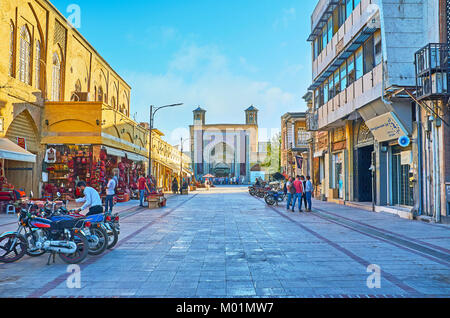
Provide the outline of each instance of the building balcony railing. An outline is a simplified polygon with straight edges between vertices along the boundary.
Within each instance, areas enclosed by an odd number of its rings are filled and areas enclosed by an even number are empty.
[[[347,116],[356,110],[376,99],[381,96],[382,75],[382,64],[378,64],[372,71],[367,73],[323,105],[318,108],[318,128],[319,130],[334,122],[335,122]]]
[[[315,111],[307,112],[306,117],[306,129],[309,131],[317,131],[318,129],[318,113],[316,109]]]
[[[368,10],[372,0],[361,0],[361,2],[355,9],[345,22],[333,36],[331,40],[318,56],[312,63],[312,77],[314,81],[342,52],[367,24],[372,22],[375,15],[376,15],[377,11]]]
[[[448,73],[450,65],[449,56],[449,45],[442,43],[430,43],[424,47],[415,54],[417,97],[419,100],[426,99],[440,99],[449,96],[449,82]]]

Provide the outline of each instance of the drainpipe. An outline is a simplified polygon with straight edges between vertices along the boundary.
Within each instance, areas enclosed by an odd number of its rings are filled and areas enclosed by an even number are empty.
[[[421,113],[420,104],[419,106],[416,102],[416,118],[417,126],[418,160],[418,164],[417,171],[418,179],[419,207],[417,212],[418,216],[423,214],[423,200],[424,196],[423,191],[423,180],[422,171],[423,173],[422,166],[423,168],[422,162],[423,160],[422,155],[422,132]]]
[[[439,148],[439,138],[437,128],[438,128],[437,123],[437,118],[433,115],[433,127],[432,125],[433,133],[433,153],[434,169],[433,173],[434,177],[434,190],[435,220],[436,224],[441,222],[441,212],[440,191],[440,179],[439,170],[440,166],[439,151],[438,146]]]

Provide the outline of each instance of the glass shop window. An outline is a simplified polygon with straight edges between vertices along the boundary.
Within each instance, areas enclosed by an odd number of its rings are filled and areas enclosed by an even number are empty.
[[[334,77],[334,88],[335,96],[339,94],[341,90],[340,89],[340,74],[339,70],[340,69],[336,70],[333,77]]]
[[[382,32],[378,31],[374,34],[374,56],[375,54],[374,60],[375,66],[380,64],[382,61],[382,50],[381,33]]]
[[[340,87],[340,91],[344,91],[346,89],[347,85],[347,69],[345,61],[342,66],[340,68]]]
[[[362,77],[363,75],[363,69],[364,65],[363,58],[363,48],[361,47],[356,51],[355,56],[355,68],[356,80]]]
[[[371,37],[364,43],[364,74],[368,73],[368,72],[372,71],[372,70],[374,66],[374,39],[375,38]]]
[[[356,78],[354,62],[354,56],[352,55],[347,61],[347,65],[348,81],[347,86],[351,85],[355,80]]]

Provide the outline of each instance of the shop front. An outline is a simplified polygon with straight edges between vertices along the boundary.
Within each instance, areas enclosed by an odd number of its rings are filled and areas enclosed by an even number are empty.
[[[30,195],[29,180],[32,180],[34,171],[33,168],[36,162],[36,156],[6,138],[0,138],[0,212],[6,211],[5,210],[6,205],[23,197]],[[24,168],[16,168],[20,166]]]
[[[314,192],[315,198],[318,198],[322,200],[325,200],[327,196],[326,185],[327,184],[326,177],[329,173],[326,173],[327,169],[325,165],[326,161],[326,155],[328,151],[328,131],[319,131],[315,133],[313,152],[313,176]]]
[[[49,103],[45,110],[45,127],[42,142],[46,149],[44,161],[43,185],[43,195],[48,198],[54,198],[57,192],[72,198],[80,196],[75,187],[78,181],[84,181],[104,196],[107,182],[109,177],[117,176],[119,181],[116,189],[117,201],[127,201],[137,197],[137,180],[140,174],[145,174],[147,162],[147,151],[145,147],[148,131],[114,109],[101,103],[95,102],[78,103],[74,102],[66,103]]]
[[[345,129],[342,127],[333,130],[332,135],[331,151],[329,161],[330,159],[330,198],[338,200],[343,200],[345,196],[345,179],[346,181],[345,174],[345,160],[346,140]]]
[[[354,156],[353,154],[354,161],[353,168],[354,196],[354,200],[358,202],[372,202],[372,192],[377,188],[373,183],[372,172],[371,168],[373,164],[373,158],[375,149],[374,146],[374,138],[364,121],[361,120],[356,124],[354,144]]]
[[[399,145],[399,138],[403,137],[407,137],[411,138],[406,128],[394,113],[390,112],[379,116],[366,122],[375,139],[379,144],[375,162],[377,178],[377,189],[380,193],[377,196],[377,204],[401,208],[411,211],[414,204],[414,174],[413,147],[411,143]],[[387,187],[381,187],[383,179]]]

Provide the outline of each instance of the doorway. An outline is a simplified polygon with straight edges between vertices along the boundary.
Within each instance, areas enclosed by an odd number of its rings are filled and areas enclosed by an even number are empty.
[[[372,164],[372,154],[374,150],[374,145],[371,146],[362,147],[356,150],[355,157],[356,161],[354,165],[354,172],[355,178],[354,193],[355,201],[360,202],[372,202],[372,172],[369,170]]]
[[[402,155],[407,158],[410,157],[408,150],[403,148],[397,147],[393,147],[392,154],[392,206],[414,206],[414,199],[413,195],[414,191],[414,186],[410,180],[410,174],[411,166],[404,161],[406,160],[402,160]]]

